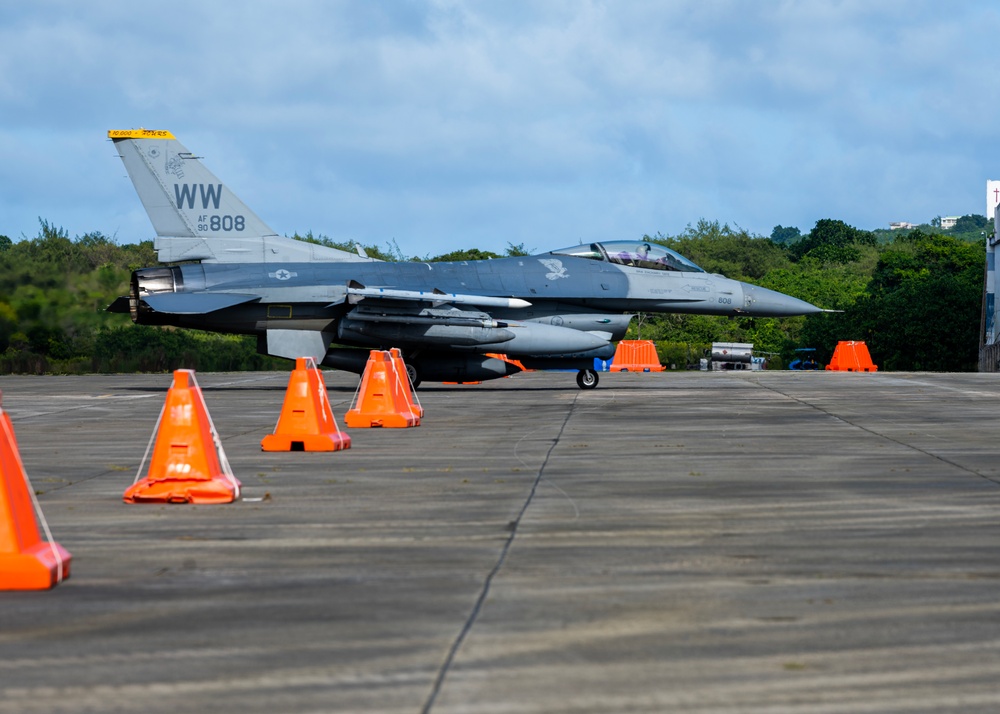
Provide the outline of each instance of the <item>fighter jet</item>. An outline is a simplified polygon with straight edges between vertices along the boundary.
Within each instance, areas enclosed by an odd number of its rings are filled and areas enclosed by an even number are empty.
[[[615,240],[576,245],[533,256],[457,262],[389,262],[277,235],[169,132],[140,129],[108,131],[156,232],[155,250],[162,265],[133,271],[128,296],[117,299],[107,310],[130,313],[133,322],[257,336],[259,352],[283,358],[312,357],[324,365],[362,374],[370,349],[400,348],[412,381],[479,381],[511,375],[523,369],[576,370],[578,387],[589,390],[599,383],[593,359],[610,359],[636,312],[669,312],[740,316],[782,317],[822,312],[820,308],[785,294],[708,273],[678,253],[654,242]]]

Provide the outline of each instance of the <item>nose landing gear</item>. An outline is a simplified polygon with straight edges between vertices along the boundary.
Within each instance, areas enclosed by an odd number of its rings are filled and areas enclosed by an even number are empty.
[[[589,390],[597,387],[599,380],[598,374],[593,369],[583,369],[578,372],[576,379],[578,385],[580,389]]]

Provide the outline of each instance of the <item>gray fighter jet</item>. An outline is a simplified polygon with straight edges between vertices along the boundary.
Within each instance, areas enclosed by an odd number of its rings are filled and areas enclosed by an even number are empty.
[[[115,301],[108,310],[130,313],[134,322],[257,335],[259,352],[286,358],[311,356],[325,365],[361,374],[370,349],[401,348],[412,381],[476,381],[502,377],[526,369],[578,370],[577,383],[584,390],[598,385],[593,358],[610,359],[635,312],[667,312],[775,317],[820,313],[822,309],[784,294],[706,272],[676,252],[653,242],[616,240],[573,246],[533,256],[462,262],[391,263],[277,235],[169,132],[140,129],[108,132],[158,235],[154,243],[160,262],[182,264],[138,269],[131,276],[130,294]]]

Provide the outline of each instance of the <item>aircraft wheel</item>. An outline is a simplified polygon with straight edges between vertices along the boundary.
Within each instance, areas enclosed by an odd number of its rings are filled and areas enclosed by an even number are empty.
[[[578,372],[576,379],[579,388],[587,390],[596,388],[598,384],[599,380],[598,374],[593,369],[583,369]]]
[[[404,362],[408,378],[411,384],[412,388],[416,389],[419,385],[421,381],[418,371],[414,365],[408,362]]]

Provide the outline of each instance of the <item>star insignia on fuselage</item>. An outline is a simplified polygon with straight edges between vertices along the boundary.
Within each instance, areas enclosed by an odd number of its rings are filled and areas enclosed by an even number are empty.
[[[539,262],[543,264],[550,272],[546,274],[546,278],[550,280],[555,280],[561,278],[568,278],[569,276],[561,261],[557,259],[539,259]]]
[[[297,272],[291,271],[283,268],[276,271],[268,273],[268,277],[274,278],[278,280],[288,280],[293,277],[297,276]]]

